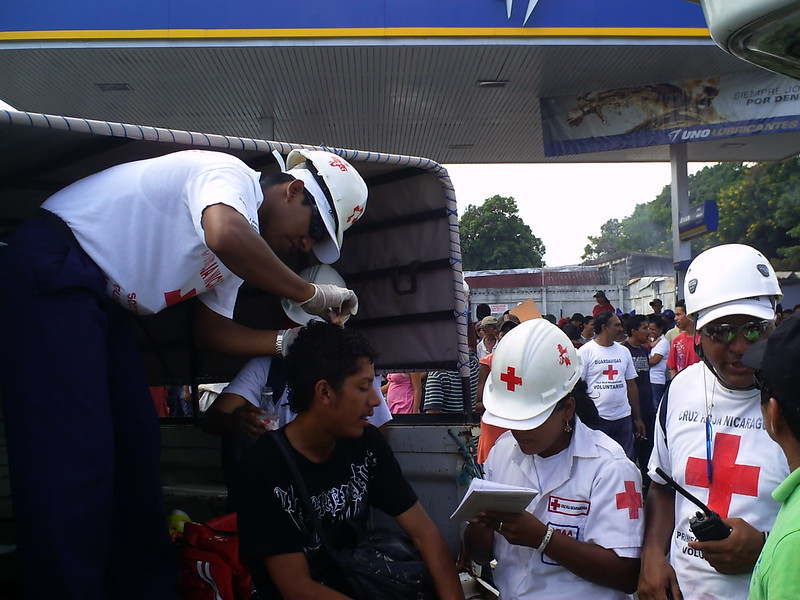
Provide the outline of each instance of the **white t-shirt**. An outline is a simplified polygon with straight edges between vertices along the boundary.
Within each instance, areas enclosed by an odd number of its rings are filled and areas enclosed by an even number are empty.
[[[590,395],[596,405],[600,417],[606,420],[618,420],[631,415],[631,409],[628,398],[626,381],[635,379],[637,375],[630,352],[623,346],[616,342],[608,347],[598,344],[595,339],[577,349],[583,360],[582,378],[587,383]]]
[[[653,452],[649,464],[649,476],[657,483],[666,483],[654,470],[659,467],[723,518],[738,516],[760,531],[770,531],[780,506],[770,494],[789,473],[787,461],[779,446],[772,441],[764,429],[760,407],[760,393],[756,390],[730,390],[722,386],[710,370],[701,362],[686,368],[674,378],[662,403],[666,402],[666,428],[657,417]],[[675,499],[675,526],[670,549],[670,561],[675,570],[684,598],[695,600],[706,599],[745,600],[748,595],[750,574],[724,575],[716,572],[698,552],[688,547],[688,542],[695,539],[689,527],[689,518],[699,510],[695,505],[676,492]],[[706,415],[710,412],[712,425],[712,483],[709,491],[706,454]]]
[[[661,355],[662,359],[654,365],[651,365],[650,370],[650,381],[654,384],[666,384],[666,379],[667,361],[670,350],[670,343],[664,336],[660,336],[656,343],[650,351],[650,356],[657,354]]]
[[[557,531],[582,541],[611,549],[620,557],[636,558],[640,556],[644,522],[641,491],[641,477],[637,468],[626,456],[618,444],[602,432],[589,429],[577,418],[570,447],[549,458],[523,454],[510,431],[499,437],[485,464],[486,480],[536,489],[538,493],[526,510]],[[592,583],[577,576],[534,548],[509,544],[500,534],[494,533],[494,554],[497,560],[494,578],[504,600],[543,600],[565,598],[582,598],[594,600],[619,600],[629,598],[625,593]]]
[[[209,308],[226,317],[231,317],[241,279],[233,274],[206,246],[201,220],[204,209],[213,204],[227,204],[243,215],[255,231],[259,231],[258,208],[263,200],[258,173],[233,156],[224,153],[200,150],[186,150],[151,159],[122,164],[85,178],[56,193],[43,204],[44,208],[56,214],[70,226],[81,246],[107,276],[107,291],[120,305],[137,314],[154,313],[197,294]]]
[[[247,362],[241,370],[222,392],[238,394],[258,408],[262,389],[267,384],[272,358],[267,356],[254,358]],[[378,428],[392,419],[388,406],[380,390],[380,380],[376,377],[372,384],[382,401],[375,409],[372,416],[368,418],[369,422]],[[297,416],[289,409],[288,398],[288,388],[286,388],[278,402],[279,418],[279,428],[290,422]]]

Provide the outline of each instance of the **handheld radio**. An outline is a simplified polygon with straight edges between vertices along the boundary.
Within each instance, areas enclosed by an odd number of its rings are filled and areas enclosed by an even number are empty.
[[[713,511],[707,506],[681,486],[659,468],[656,468],[656,473],[664,479],[672,488],[701,509],[693,516],[689,520],[690,528],[698,541],[708,541],[725,539],[730,535],[731,529],[723,523],[719,514]]]

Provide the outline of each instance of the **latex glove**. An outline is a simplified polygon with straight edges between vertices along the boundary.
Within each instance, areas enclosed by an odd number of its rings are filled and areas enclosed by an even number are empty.
[[[315,290],[314,295],[309,299],[299,304],[309,314],[318,315],[329,322],[343,322],[348,316],[357,314],[358,308],[358,300],[356,295],[352,290],[329,284],[313,285]]]
[[[281,356],[286,357],[289,351],[292,344],[295,340],[302,327],[295,327],[295,328],[284,330],[280,330],[279,333],[283,336],[281,346],[281,350],[280,352]]]

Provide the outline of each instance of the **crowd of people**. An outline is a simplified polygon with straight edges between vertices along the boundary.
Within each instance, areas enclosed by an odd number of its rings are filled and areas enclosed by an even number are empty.
[[[0,313],[7,315],[0,358],[12,494],[27,598],[176,600],[177,557],[167,534],[160,477],[157,413],[125,311],[151,314],[194,295],[201,299],[195,319],[200,339],[221,351],[253,357],[226,388],[209,390],[200,423],[208,433],[223,436],[230,508],[238,513],[242,558],[252,574],[260,598],[354,598],[353,580],[325,543],[349,543],[364,537],[373,506],[391,516],[417,549],[440,600],[465,599],[451,551],[402,472],[381,430],[394,414],[474,411],[483,416],[477,457],[488,481],[534,489],[533,501],[521,512],[482,510],[464,526],[464,550],[473,561],[494,566],[492,577],[503,599],[581,597],[621,599],[635,592],[640,600],[795,598],[800,581],[793,552],[800,542],[797,489],[800,460],[800,318],[780,308],[781,290],[770,262],[754,248],[734,243],[709,249],[692,260],[674,313],[654,298],[649,315],[622,315],[599,290],[591,315],[526,320],[478,307],[470,336],[470,397],[465,404],[460,374],[454,370],[388,374],[383,389],[374,369],[378,351],[368,339],[342,324],[359,309],[353,290],[300,277],[281,260],[286,253],[311,252],[325,265],[338,259],[345,231],[366,209],[367,186],[344,159],[330,152],[294,150],[279,173],[265,178],[232,156],[206,151],[181,152],[111,168],[61,190],[11,236],[0,257],[5,286],[0,289]],[[262,331],[241,326],[232,320],[237,291],[243,281],[283,298],[317,320],[283,331]],[[721,519],[712,538],[699,534],[695,505],[673,486],[687,488]],[[186,389],[175,394],[174,411],[185,410]],[[80,338],[82,352],[69,351]]]
[[[780,319],[780,290],[769,262],[752,248],[732,244],[700,255],[687,273],[686,300],[678,300],[674,314],[654,299],[650,315],[624,315],[608,309],[587,317],[577,314],[559,324],[548,318],[520,322],[513,314],[483,316],[472,331],[484,334],[474,409],[483,415],[477,457],[490,481],[535,489],[537,496],[523,513],[482,512],[467,524],[463,547],[472,561],[494,565],[491,575],[503,598],[555,598],[567,594],[591,593],[601,598],[626,598],[635,591],[641,600],[676,598],[790,598],[799,582],[796,571],[785,568],[799,532],[791,495],[800,481],[789,473],[800,465],[800,431],[796,432],[800,403],[794,404],[784,372],[765,369],[777,352],[796,350],[799,317]],[[671,488],[664,474],[690,490],[719,515],[730,534],[722,539],[698,539],[691,524],[697,508]],[[256,560],[263,548],[250,558],[267,586],[279,581],[297,583],[297,577],[285,578],[282,563]],[[453,374],[453,412],[463,411],[458,373]],[[750,268],[750,279],[732,286],[732,269]],[[769,355],[762,346],[776,326],[779,332]],[[253,515],[271,493],[264,487],[253,503]],[[748,362],[742,358],[751,347],[762,352]],[[373,409],[362,414],[363,421],[381,404],[377,395]],[[794,376],[788,356],[781,365]],[[785,516],[775,524],[781,502]],[[598,297],[598,305],[610,306],[606,298]],[[244,490],[259,489],[249,481]],[[432,374],[414,374],[424,381]],[[413,384],[405,395],[415,396]]]

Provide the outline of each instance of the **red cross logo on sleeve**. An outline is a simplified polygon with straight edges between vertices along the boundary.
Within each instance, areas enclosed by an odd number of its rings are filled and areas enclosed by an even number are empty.
[[[616,505],[617,509],[627,508],[629,513],[629,519],[639,519],[639,511],[643,506],[641,493],[636,491],[635,482],[627,479],[624,483],[625,491],[616,494]]]
[[[756,497],[758,493],[758,484],[760,472],[760,467],[756,466],[737,464],[736,460],[741,442],[741,436],[723,433],[717,433],[714,438],[714,444],[712,460],[713,474],[713,482],[710,486],[707,505],[723,518],[727,518],[733,494],[746,495]],[[706,465],[708,460],[694,457],[690,457],[687,462],[685,473],[686,484],[705,488],[709,488]]]
[[[502,373],[500,376],[501,381],[506,382],[508,391],[515,391],[516,385],[521,385],[523,381],[522,378],[517,377],[515,373],[515,367],[509,366],[506,373]]]
[[[609,364],[607,369],[601,373],[607,375],[609,381],[613,381],[615,376],[620,372],[614,369],[612,364]]]
[[[551,497],[549,503],[550,503],[549,510],[555,512],[557,512],[560,506],[559,498],[555,497]]]

